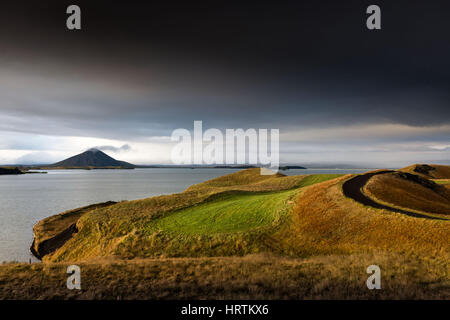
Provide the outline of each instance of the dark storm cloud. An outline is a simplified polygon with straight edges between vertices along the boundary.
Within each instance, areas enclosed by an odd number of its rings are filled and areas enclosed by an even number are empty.
[[[394,123],[415,126],[434,126],[450,124],[450,45],[448,40],[447,3],[439,1],[377,1],[382,8],[382,31],[370,32],[365,27],[365,9],[370,2],[362,1],[283,2],[275,6],[273,2],[244,3],[220,2],[187,2],[175,5],[134,3],[114,4],[104,1],[77,1],[82,8],[83,31],[70,32],[65,27],[67,1],[49,2],[43,1],[38,3],[6,6],[0,13],[0,94],[2,101],[0,112],[3,118],[0,129],[4,130],[59,135],[72,135],[120,138],[167,135],[177,127],[191,127],[194,120],[203,120],[207,127],[277,127],[288,130],[300,127],[324,127],[354,124]]]

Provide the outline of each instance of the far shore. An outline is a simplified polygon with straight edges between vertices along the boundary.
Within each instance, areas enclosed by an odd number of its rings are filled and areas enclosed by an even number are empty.
[[[24,165],[14,165],[9,167],[16,167],[24,171],[29,170],[107,170],[122,170],[145,169],[237,169],[241,170],[244,169],[259,168],[258,166],[246,165],[219,165],[215,166],[211,165],[207,165],[203,166],[199,165],[137,165],[133,167],[110,167],[112,166],[100,167],[87,166],[79,167],[68,167],[48,166],[44,165],[40,166]],[[291,170],[371,170],[380,169],[377,167],[347,167],[343,168],[337,167],[307,167],[292,165],[286,165],[278,167],[278,170],[282,171]],[[394,170],[397,168],[385,168]]]
[[[13,175],[32,174],[44,174],[48,172],[36,171],[31,171],[27,169],[23,170],[25,169],[18,167],[0,167],[0,175]]]

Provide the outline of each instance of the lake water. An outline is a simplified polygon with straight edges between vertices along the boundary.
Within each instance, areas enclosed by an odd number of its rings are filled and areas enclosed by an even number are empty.
[[[52,170],[45,174],[7,175],[0,175],[0,261],[36,261],[29,251],[33,238],[32,228],[39,220],[63,211],[110,200],[116,201],[140,199],[157,195],[181,192],[191,185],[237,171],[233,169],[156,169],[114,170]],[[281,172],[287,175],[326,173],[360,173],[368,170],[326,169],[310,169],[302,170],[296,169]]]

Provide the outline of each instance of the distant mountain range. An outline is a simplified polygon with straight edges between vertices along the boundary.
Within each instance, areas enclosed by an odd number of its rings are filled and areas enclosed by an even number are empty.
[[[113,158],[98,149],[92,148],[80,154],[71,157],[62,161],[53,164],[48,167],[69,168],[108,168],[131,169],[137,167],[130,163],[124,161],[120,161]]]

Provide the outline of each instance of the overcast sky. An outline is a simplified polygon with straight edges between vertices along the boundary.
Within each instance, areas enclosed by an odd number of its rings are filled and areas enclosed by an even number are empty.
[[[0,164],[24,163],[51,163],[93,147],[99,147],[115,158],[139,164],[170,163],[170,134],[177,128],[193,129],[193,120],[203,120],[203,128],[280,128],[282,162],[295,164],[344,163],[377,166],[399,166],[419,162],[450,163],[450,25],[448,21],[449,3],[441,1],[376,1],[382,12],[382,30],[371,31],[366,28],[366,9],[370,1],[298,1],[240,3],[221,1],[193,2],[150,5],[135,1],[112,5],[107,1],[75,1],[82,8],[82,31],[70,31],[65,28],[66,8],[72,1],[40,1],[34,4],[2,5],[0,16]]]

